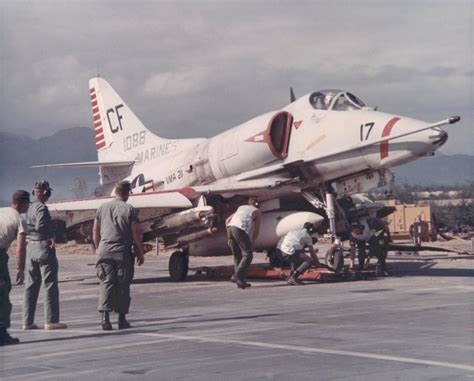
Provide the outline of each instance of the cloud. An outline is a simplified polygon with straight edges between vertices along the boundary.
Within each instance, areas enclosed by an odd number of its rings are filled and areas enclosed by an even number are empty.
[[[172,96],[191,95],[199,91],[203,91],[209,78],[209,72],[205,69],[201,68],[196,70],[189,69],[176,72],[167,72],[154,74],[146,79],[143,91],[145,96],[165,97]]]
[[[450,139],[443,149],[447,152],[474,153],[474,139],[470,131],[473,121],[472,2],[468,0],[450,1],[382,2],[371,0],[352,2],[302,1],[297,2],[281,1],[269,3],[263,0],[248,2],[235,1],[155,2],[30,2],[0,1],[0,84],[0,125],[2,129],[28,131],[33,136],[49,134],[60,129],[77,125],[91,126],[87,81],[99,73],[110,82],[148,127],[161,134],[172,133],[176,137],[211,136],[257,115],[283,106],[289,101],[288,89],[291,84],[299,95],[321,88],[340,88],[352,91],[370,104],[379,105],[381,109],[426,120],[445,118],[447,112],[462,114],[463,120],[450,135]]]

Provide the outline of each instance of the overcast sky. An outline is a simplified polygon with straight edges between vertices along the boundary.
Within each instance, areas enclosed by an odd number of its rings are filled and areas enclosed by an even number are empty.
[[[45,136],[62,129],[77,126],[93,126],[89,100],[88,79],[99,74],[110,82],[149,129],[164,137],[210,137],[262,113],[283,107],[289,100],[289,85],[293,86],[297,96],[322,88],[340,88],[352,91],[371,105],[378,105],[380,110],[433,122],[451,115],[462,115],[462,122],[448,129],[450,137],[442,151],[449,154],[461,153],[474,154],[473,45],[474,2],[469,0],[423,1],[191,1],[41,1],[29,2],[0,0],[0,130],[26,134],[34,137]]]

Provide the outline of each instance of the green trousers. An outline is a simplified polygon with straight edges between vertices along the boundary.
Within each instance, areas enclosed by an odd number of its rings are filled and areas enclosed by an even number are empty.
[[[236,227],[232,226],[228,226],[227,229],[228,244],[233,254],[234,258],[235,274],[239,279],[244,280],[248,269],[249,268],[253,258],[253,253],[251,240],[246,232]]]
[[[130,286],[134,275],[133,258],[130,254],[122,256],[118,259],[111,258],[99,259],[96,266],[97,276],[100,282],[100,289],[98,307],[98,312],[109,312],[113,311],[120,314],[128,314],[131,300],[130,293]]]
[[[12,307],[11,302],[10,304],[9,294],[11,290],[11,282],[8,267],[8,263],[9,257],[5,249],[0,249],[0,328],[10,328],[10,318]]]
[[[41,286],[43,286],[45,323],[49,324],[54,323],[58,323],[60,319],[59,307],[58,270],[58,263],[55,249],[49,247],[46,242],[29,242],[27,246],[25,283],[25,294],[23,308],[23,325],[30,325],[34,323],[35,313],[38,297]]]

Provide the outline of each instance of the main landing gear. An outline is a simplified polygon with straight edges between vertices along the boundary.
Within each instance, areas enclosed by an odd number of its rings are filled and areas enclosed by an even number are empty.
[[[174,252],[170,257],[169,262],[169,267],[170,279],[175,282],[182,281],[186,279],[188,273],[189,265],[189,254],[187,249],[182,249],[184,250],[179,250]]]

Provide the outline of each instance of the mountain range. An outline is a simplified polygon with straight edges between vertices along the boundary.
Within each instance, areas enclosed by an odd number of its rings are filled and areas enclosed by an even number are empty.
[[[98,169],[29,169],[32,165],[69,162],[96,161],[97,157],[94,143],[94,133],[92,129],[87,127],[76,127],[62,130],[50,136],[37,139],[10,133],[0,132],[0,179],[3,190],[0,197],[0,204],[8,203],[10,196],[16,188],[30,190],[36,181],[45,179],[49,180],[54,190],[54,199],[65,199],[73,197],[82,197],[92,195],[95,188],[98,184]],[[474,181],[474,155],[445,155],[437,152],[434,157],[428,157],[394,168],[396,183],[400,184],[441,185],[453,186]]]

